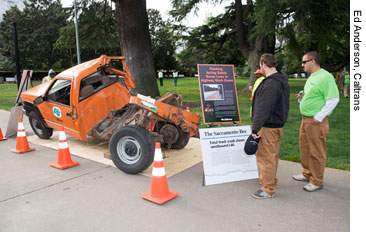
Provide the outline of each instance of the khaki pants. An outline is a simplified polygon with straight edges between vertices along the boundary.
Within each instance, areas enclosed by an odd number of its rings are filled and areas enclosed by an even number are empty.
[[[327,117],[319,124],[312,124],[313,117],[309,117],[303,116],[299,136],[299,142],[300,148],[301,162],[303,169],[302,173],[304,177],[308,178],[312,184],[319,186],[323,186],[323,180],[326,158],[326,136],[329,130],[328,117]]]
[[[349,97],[350,87],[350,85],[344,85],[344,97]]]
[[[278,165],[279,158],[278,155],[280,147],[280,141],[282,137],[282,128],[272,128],[262,127],[258,134],[261,135],[261,140],[259,144],[259,147],[256,154],[257,161],[260,171],[260,178],[261,190],[269,194],[274,194],[276,190],[276,186],[277,180],[276,176]]]

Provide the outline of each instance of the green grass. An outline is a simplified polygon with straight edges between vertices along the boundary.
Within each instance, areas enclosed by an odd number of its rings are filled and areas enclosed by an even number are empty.
[[[17,95],[17,88],[16,84],[1,84],[0,87],[0,109],[1,109],[9,111],[11,110],[11,108],[15,106],[15,102]]]
[[[327,138],[327,167],[346,170],[350,170],[350,101],[341,95],[339,103],[329,118],[330,129]],[[299,110],[299,106],[295,94],[302,90],[306,80],[304,79],[290,79],[289,82],[291,94],[290,101],[290,110],[288,120],[284,128],[282,141],[281,139],[280,159],[292,161],[296,162],[300,162],[298,139],[301,117]],[[200,103],[200,98],[199,87],[197,78],[189,78],[179,79],[177,87],[174,86],[173,79],[164,79],[164,87],[159,87],[161,96],[170,91],[174,91],[183,96],[184,102],[195,102]],[[4,84],[0,86],[0,108],[9,111],[15,104],[16,93],[17,89],[15,84]],[[238,98],[240,111],[241,121],[240,125],[251,125],[249,111],[251,103],[249,94],[238,94]],[[240,78],[236,79],[237,91],[241,90],[246,86],[248,79]],[[199,107],[189,109],[193,112],[198,112],[202,116],[202,109]],[[204,128],[208,126],[202,123],[199,127]],[[221,126],[228,126],[226,124]]]

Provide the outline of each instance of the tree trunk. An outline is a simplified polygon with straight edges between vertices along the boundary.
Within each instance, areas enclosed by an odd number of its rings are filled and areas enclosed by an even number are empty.
[[[120,45],[122,54],[126,59],[126,63],[136,84],[137,90],[140,93],[148,96],[155,97],[160,95],[157,84],[153,58],[150,38],[148,26],[148,18],[146,8],[146,0],[115,0],[116,16],[120,39]]]
[[[249,86],[254,86],[255,80],[256,82],[256,77],[254,74],[254,73],[259,67],[259,63],[260,57],[262,54],[262,52],[257,50],[258,49],[254,49],[250,54],[248,60],[248,64],[250,68],[250,77],[247,85],[244,90],[245,92],[249,92]]]
[[[240,93],[250,93],[249,86],[253,86],[256,79],[254,72],[259,68],[259,64],[260,56],[264,53],[274,53],[275,43],[275,36],[259,37],[254,39],[250,38],[249,34],[252,33],[252,29],[254,25],[250,18],[250,12],[253,11],[253,3],[251,0],[247,0],[246,10],[243,12],[242,0],[235,0],[235,19],[237,31],[237,36],[240,50],[243,56],[248,62],[250,70],[250,76],[249,81],[246,87],[242,90],[240,90]],[[244,25],[244,21],[246,22],[248,34],[245,34]],[[276,27],[274,22],[273,27]],[[275,23],[275,18],[273,20]]]

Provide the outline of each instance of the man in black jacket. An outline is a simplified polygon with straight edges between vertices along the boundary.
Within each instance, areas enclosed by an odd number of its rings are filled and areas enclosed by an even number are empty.
[[[280,147],[280,141],[282,137],[282,128],[287,120],[289,109],[289,91],[288,80],[286,76],[276,70],[277,62],[272,54],[264,53],[260,59],[260,67],[262,72],[266,77],[259,86],[255,93],[252,104],[252,136],[255,140],[260,138],[259,146],[256,155],[257,161],[260,171],[260,180],[261,188],[251,196],[258,199],[269,198],[275,197],[276,185],[277,181],[276,174],[279,160],[278,155]]]

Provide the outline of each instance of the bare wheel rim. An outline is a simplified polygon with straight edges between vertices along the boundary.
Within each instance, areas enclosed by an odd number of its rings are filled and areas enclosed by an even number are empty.
[[[120,139],[117,144],[117,152],[118,156],[124,163],[129,164],[134,164],[138,162],[140,160],[142,151],[141,146],[138,141],[134,138],[129,136],[127,136]]]

